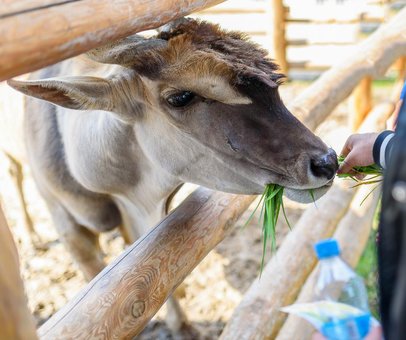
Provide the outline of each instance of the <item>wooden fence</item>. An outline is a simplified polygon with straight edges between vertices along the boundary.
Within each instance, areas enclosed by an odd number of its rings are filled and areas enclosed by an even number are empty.
[[[355,1],[309,1],[304,2],[293,0],[230,0],[192,15],[198,18],[218,23],[225,28],[243,31],[262,46],[270,50],[270,54],[278,61],[284,71],[290,70],[289,75],[291,79],[299,78],[312,79],[341,60],[342,56],[352,54],[358,43],[378,28],[380,24],[390,19],[395,9],[405,5],[403,1],[367,1],[363,0]]]
[[[0,81],[31,71],[82,53],[99,46],[140,31],[160,26],[174,19],[219,3],[225,0],[186,0],[182,1],[172,0],[161,1],[157,0],[142,1],[72,0],[65,1],[59,0],[36,0],[32,1],[16,0],[0,7],[0,32],[1,42],[0,65]]]
[[[253,200],[253,196],[240,196],[216,192],[206,189],[198,189],[149,233],[137,241],[87,285],[78,295],[40,328],[37,335],[45,339],[87,339],[97,335],[98,338],[130,338],[139,333],[173,291],[214,246],[222,240],[238,218]],[[84,1],[32,1],[32,10],[23,11],[23,1],[16,1],[14,10],[0,13],[0,35],[5,37],[5,53],[0,55],[0,75],[2,79],[28,71],[85,51],[113,39],[122,37],[138,30],[158,26],[178,16],[220,2],[216,1],[184,1],[181,8],[171,1],[120,1],[128,6],[111,9],[109,1]],[[372,211],[376,208],[376,197],[371,196],[361,212],[356,210],[357,200],[353,200],[354,193],[335,185],[320,203],[324,206],[318,211],[308,209],[278,251],[284,261],[271,260],[264,271],[262,279],[253,283],[222,335],[224,339],[251,339],[274,338],[283,324],[284,316],[277,310],[280,306],[294,302],[316,262],[311,250],[311,244],[319,238],[336,233],[343,244],[344,256],[348,256],[348,249],[359,256],[368,234]],[[381,76],[397,59],[406,56],[406,8],[359,46],[359,51],[325,73],[289,106],[291,111],[313,130],[327,118],[336,105],[346,98],[364,78]],[[31,321],[27,321],[27,309],[21,297],[21,282],[17,276],[0,275],[0,285],[10,279],[18,292],[15,296],[20,302],[15,307],[21,317],[11,315],[8,319],[0,318],[0,338],[7,338],[7,330],[27,327],[27,332],[17,335],[21,339],[34,339]],[[28,25],[40,33],[44,27],[43,20],[50,20],[58,9],[60,14],[68,9],[74,12],[57,17],[65,24],[44,33],[50,40],[38,36],[29,38],[18,25],[19,19],[29,18]],[[347,229],[348,220],[362,212],[364,216],[359,225],[359,243],[351,242]],[[73,9],[84,11],[93,6],[89,13],[98,13],[97,20],[93,18],[83,21],[83,16]],[[370,129],[380,127],[376,112],[364,126]],[[4,315],[4,301],[13,296],[2,289],[0,311]],[[379,115],[385,117],[391,108],[381,106]],[[10,263],[16,270],[15,254]],[[10,239],[2,239],[3,244],[12,244]],[[20,44],[12,43],[13,36]],[[50,50],[41,54],[45,47]],[[5,222],[0,220],[2,228]]]

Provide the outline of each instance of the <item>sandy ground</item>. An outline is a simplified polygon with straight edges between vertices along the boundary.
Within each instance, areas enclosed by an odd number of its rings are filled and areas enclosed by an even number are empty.
[[[4,156],[0,154],[0,177],[1,201],[20,253],[22,276],[24,280],[30,308],[38,325],[42,324],[79,291],[86,283],[82,275],[77,269],[68,253],[59,241],[44,203],[36,190],[35,185],[29,173],[29,168],[25,168],[26,177],[24,185],[28,201],[28,207],[34,221],[36,229],[47,246],[47,250],[34,250],[27,241],[15,190],[9,178],[7,170],[7,162]],[[225,240],[209,254],[185,281],[183,295],[180,302],[193,326],[198,330],[202,339],[216,339],[252,281],[256,279],[262,254],[261,230],[255,217],[249,226],[241,228],[252,210],[253,205],[242,217],[229,237]],[[339,123],[345,123],[346,105],[342,104],[336,111],[333,119],[324,124],[319,133],[326,138],[326,142],[337,148],[342,144],[348,132],[345,128],[341,128]],[[164,325],[165,308],[163,308],[139,337],[143,339],[169,339],[173,338]],[[102,247],[109,262],[124,250],[124,244],[117,231],[102,235]],[[287,214],[293,226],[306,206],[286,200]],[[291,84],[282,88],[283,97],[287,103],[305,87]],[[278,229],[278,243],[282,241],[288,230],[286,223],[280,218]]]

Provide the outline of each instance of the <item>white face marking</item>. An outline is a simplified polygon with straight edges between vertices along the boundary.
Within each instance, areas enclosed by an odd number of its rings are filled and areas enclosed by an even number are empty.
[[[193,78],[181,79],[175,84],[170,84],[170,87],[165,89],[162,93],[163,95],[180,90],[186,90],[194,92],[203,97],[221,102],[230,105],[243,105],[252,103],[251,99],[242,95],[233,89],[227,80],[223,79],[218,76],[206,76],[202,77],[194,76]]]

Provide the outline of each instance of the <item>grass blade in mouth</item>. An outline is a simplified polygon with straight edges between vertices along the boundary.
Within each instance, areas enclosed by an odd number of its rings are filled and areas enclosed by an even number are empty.
[[[260,221],[262,220],[263,251],[260,269],[260,273],[262,273],[265,262],[265,258],[268,242],[271,242],[271,251],[276,252],[276,226],[281,208],[290,230],[291,226],[287,218],[283,202],[283,197],[284,187],[276,184],[268,184],[266,187],[257,205],[244,226],[246,226],[252,219],[262,202],[262,205],[260,215]]]
[[[292,229],[287,217],[283,202],[283,197],[284,187],[277,184],[268,184],[265,189],[258,203],[248,219],[244,226],[248,225],[261,204],[262,204],[259,220],[262,221],[263,249],[260,270],[260,275],[261,277],[265,262],[265,258],[268,242],[271,242],[271,252],[276,252],[276,226],[281,208],[284,216],[284,217],[289,228]],[[348,178],[353,179],[356,183],[354,187],[361,185],[368,184],[378,183],[383,180],[380,177],[383,173],[381,168],[375,164],[368,166],[356,166],[351,169],[357,174],[368,176],[365,180],[358,180],[353,173],[342,174],[338,174],[337,177],[342,178]],[[309,194],[315,204],[314,189],[309,189]],[[337,158],[340,165],[344,162],[344,157],[341,156]],[[369,193],[363,201],[371,194]]]

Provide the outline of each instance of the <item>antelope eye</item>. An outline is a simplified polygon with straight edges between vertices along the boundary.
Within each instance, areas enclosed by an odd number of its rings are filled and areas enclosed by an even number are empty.
[[[189,91],[183,91],[176,93],[172,94],[166,99],[169,104],[174,107],[183,107],[190,103],[195,97],[196,96],[193,92]]]

